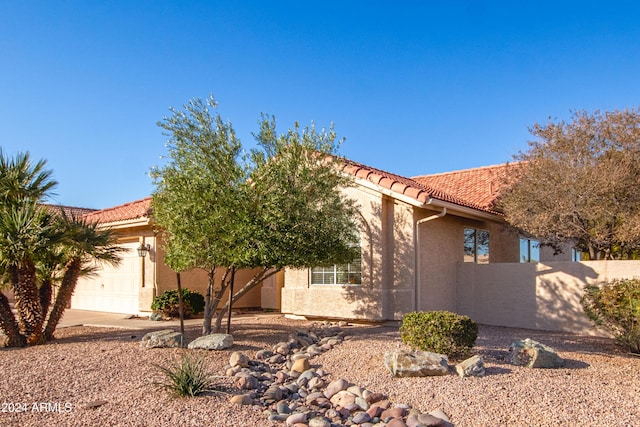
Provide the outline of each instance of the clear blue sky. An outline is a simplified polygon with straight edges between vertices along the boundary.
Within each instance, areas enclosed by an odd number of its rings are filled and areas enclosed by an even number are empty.
[[[232,122],[244,144],[250,147],[260,112],[276,115],[281,132],[297,122],[325,127],[334,122],[338,134],[347,138],[340,152],[353,160],[406,176],[469,168],[506,162],[519,150],[526,149],[530,125],[553,118],[568,119],[571,110],[610,110],[637,107],[640,97],[640,7],[637,2],[485,1],[456,2],[326,1],[50,1],[3,1],[0,7],[0,145],[7,155],[28,150],[35,159],[45,158],[60,184],[53,202],[102,209],[149,196],[153,188],[147,172],[165,153],[165,138],[156,124],[171,106],[179,107],[194,97],[216,96],[221,115]]]

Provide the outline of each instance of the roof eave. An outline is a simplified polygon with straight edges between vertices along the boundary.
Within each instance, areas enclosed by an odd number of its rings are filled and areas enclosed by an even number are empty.
[[[420,200],[392,190],[374,183],[364,178],[354,178],[355,183],[364,187],[404,202],[412,206],[424,209],[428,209],[431,207],[447,208],[450,213],[463,217],[471,219],[483,219],[492,221],[503,222],[504,218],[499,214],[469,207],[462,206],[454,203],[444,201],[425,195],[425,201]]]

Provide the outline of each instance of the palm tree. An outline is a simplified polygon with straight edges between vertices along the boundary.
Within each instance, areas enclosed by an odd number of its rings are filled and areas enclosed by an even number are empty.
[[[28,153],[20,153],[12,158],[6,157],[0,147],[0,267],[14,292],[17,321],[12,312],[5,294],[0,297],[0,326],[7,336],[9,346],[22,346],[28,343],[42,343],[42,331],[44,320],[36,275],[36,260],[51,247],[55,245],[60,235],[51,217],[39,204],[57,184],[51,177],[51,171],[45,169],[45,160],[33,163]]]
[[[83,219],[61,213],[60,220],[65,234],[63,246],[66,256],[66,262],[63,269],[63,275],[54,304],[49,315],[44,334],[46,340],[53,340],[53,334],[66,308],[70,302],[79,277],[84,274],[89,274],[94,270],[91,266],[92,261],[104,262],[116,265],[121,261],[120,253],[127,250],[116,245],[117,241],[115,236],[110,229],[103,230],[99,229],[97,223],[89,223]]]
[[[14,292],[16,310],[18,315],[17,320],[20,334],[24,336],[29,344],[41,343],[44,318],[36,273],[36,260],[56,245],[61,236],[52,216],[34,202],[26,199],[19,203],[0,207],[0,251],[9,276],[9,280]]]

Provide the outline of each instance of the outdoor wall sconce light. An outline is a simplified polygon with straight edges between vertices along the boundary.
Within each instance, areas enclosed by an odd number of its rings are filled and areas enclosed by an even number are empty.
[[[150,244],[146,244],[141,243],[139,247],[137,249],[138,256],[144,258],[150,250]]]

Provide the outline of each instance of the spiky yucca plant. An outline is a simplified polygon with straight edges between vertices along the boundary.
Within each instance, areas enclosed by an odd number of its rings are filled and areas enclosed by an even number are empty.
[[[206,361],[204,357],[198,357],[191,354],[188,354],[168,366],[154,365],[163,375],[163,380],[154,382],[154,385],[175,395],[181,397],[194,397],[209,392],[216,391],[215,386],[215,380],[217,377],[213,375],[206,365]]]

